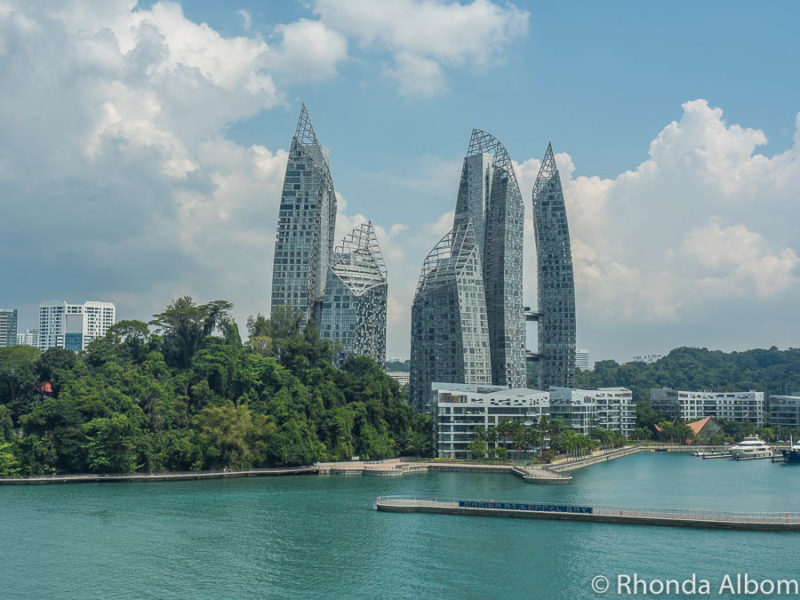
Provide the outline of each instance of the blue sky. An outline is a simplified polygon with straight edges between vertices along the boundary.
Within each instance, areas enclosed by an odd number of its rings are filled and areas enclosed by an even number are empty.
[[[531,186],[547,142],[552,140],[564,182],[573,239],[578,293],[578,341],[596,359],[659,352],[684,344],[726,349],[796,345],[799,333],[794,298],[799,290],[797,205],[800,201],[800,85],[797,76],[799,3],[691,2],[506,2],[437,0],[262,2],[40,2],[0,0],[0,84],[13,92],[0,99],[0,190],[5,218],[0,220],[0,251],[9,258],[0,264],[0,304],[19,307],[22,326],[35,327],[37,303],[49,299],[117,301],[121,318],[145,319],[179,295],[232,300],[240,325],[248,315],[268,311],[272,255],[283,166],[301,101],[306,103],[322,143],[330,150],[333,179],[341,198],[338,237],[365,217],[377,223],[390,274],[389,355],[407,357],[410,303],[423,258],[449,227],[463,154],[473,126],[489,131],[501,139],[514,159],[528,210]],[[526,302],[535,306],[535,255],[530,234],[526,256]]]

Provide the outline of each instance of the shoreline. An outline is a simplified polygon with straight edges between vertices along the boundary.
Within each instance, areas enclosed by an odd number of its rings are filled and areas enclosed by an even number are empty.
[[[292,467],[268,469],[256,469],[236,471],[179,472],[175,473],[135,474],[63,474],[22,477],[0,478],[0,485],[36,485],[90,483],[150,482],[184,481],[214,479],[302,475],[319,474],[319,468],[315,466],[304,466],[302,467]]]
[[[479,473],[501,473],[514,475],[531,484],[568,484],[572,477],[568,472],[642,452],[655,452],[657,448],[670,452],[687,452],[705,448],[700,446],[669,446],[635,445],[623,448],[599,452],[578,459],[564,458],[549,464],[531,465],[500,464],[427,460],[418,461],[401,458],[388,459],[377,461],[331,462],[295,467],[282,467],[233,471],[173,472],[146,474],[63,474],[0,478],[0,485],[43,485],[56,484],[188,481],[197,480],[304,475],[359,476],[391,477],[417,473],[448,472]]]

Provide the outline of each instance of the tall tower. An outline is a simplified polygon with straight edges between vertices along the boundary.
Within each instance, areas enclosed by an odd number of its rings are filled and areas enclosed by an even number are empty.
[[[355,228],[336,248],[328,271],[321,314],[320,333],[322,337],[339,342],[343,348],[342,360],[352,355],[360,354],[369,356],[381,366],[385,363],[386,342],[387,288],[387,272],[372,222],[366,222]]]
[[[431,382],[471,383],[490,384],[492,376],[487,315],[480,255],[471,219],[465,223],[461,224],[442,238],[425,259],[412,306],[411,365],[409,400],[419,411],[430,412]]]
[[[538,345],[539,359],[538,366],[539,388],[546,391],[552,386],[574,388],[576,341],[576,320],[574,282],[569,232],[563,192],[551,145],[549,143],[532,192],[535,239],[537,254],[538,296],[538,309],[541,314],[538,320]]]
[[[333,250],[335,223],[337,204],[327,156],[317,138],[307,110],[303,104],[292,142],[285,175],[280,207],[278,231],[274,255],[271,306],[289,305],[303,310],[307,318],[319,318],[318,312],[324,292],[328,268]]]
[[[526,380],[525,349],[525,320],[523,312],[523,263],[524,205],[509,154],[500,141],[485,131],[473,129],[467,153],[463,165],[454,221],[456,229],[471,220],[474,227],[476,244],[481,261],[490,346],[492,384],[524,387]]]

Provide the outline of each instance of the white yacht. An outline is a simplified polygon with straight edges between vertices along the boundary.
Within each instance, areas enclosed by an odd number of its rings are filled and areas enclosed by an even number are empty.
[[[730,448],[730,453],[732,457],[736,459],[753,458],[767,458],[772,456],[772,449],[763,441],[756,436],[747,436],[737,444]]]

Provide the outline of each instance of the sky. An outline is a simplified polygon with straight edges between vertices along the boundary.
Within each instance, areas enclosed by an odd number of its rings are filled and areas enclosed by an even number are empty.
[[[242,329],[248,315],[268,314],[273,254],[283,173],[300,106],[305,101],[321,143],[327,148],[339,205],[336,240],[366,218],[375,223],[389,272],[388,357],[409,357],[410,305],[424,257],[451,227],[462,161],[472,128],[487,130],[503,142],[514,162],[526,206],[525,305],[536,307],[536,272],[530,194],[548,140],[553,144],[565,193],[575,269],[578,343],[595,360],[659,353],[684,345],[727,350],[798,346],[800,281],[800,88],[797,2],[553,2],[469,0],[340,0],[138,2],[130,0],[0,0],[0,306],[19,308],[21,329],[35,327],[41,300],[112,300],[121,319],[148,319],[177,297],[190,295],[200,302],[227,298]],[[528,348],[536,350],[535,328],[529,327]]]

